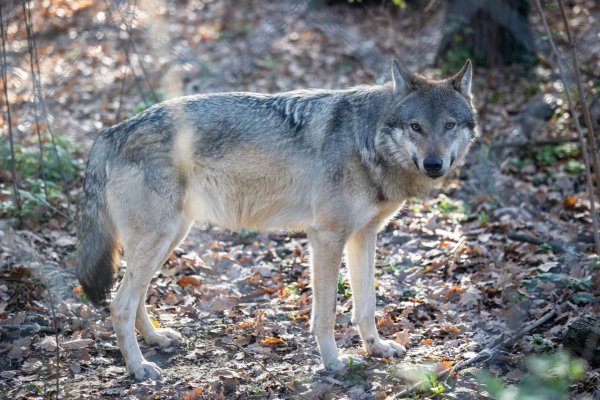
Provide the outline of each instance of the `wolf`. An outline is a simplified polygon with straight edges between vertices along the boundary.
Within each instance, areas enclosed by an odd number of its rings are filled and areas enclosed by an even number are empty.
[[[239,92],[195,95],[165,101],[101,133],[92,146],[78,203],[77,275],[90,300],[100,303],[110,293],[122,250],[128,265],[110,308],[116,337],[129,373],[139,380],[160,378],[162,371],[156,364],[146,360],[139,349],[135,329],[149,345],[170,346],[183,338],[173,330],[153,326],[145,307],[146,292],[153,275],[187,234],[195,220],[231,229],[263,230],[282,229],[305,232],[309,241],[312,285],[311,331],[315,337],[325,369],[339,372],[350,360],[337,352],[334,331],[338,272],[345,253],[353,296],[352,322],[357,326],[367,354],[382,357],[404,356],[405,348],[394,341],[382,339],[376,330],[374,271],[377,234],[409,197],[426,194],[440,183],[443,177],[463,164],[468,149],[478,135],[477,118],[471,91],[472,67],[469,59],[458,73],[444,80],[433,80],[409,71],[392,61],[392,81],[381,85],[361,86],[343,90],[301,90],[275,94],[263,94]]]

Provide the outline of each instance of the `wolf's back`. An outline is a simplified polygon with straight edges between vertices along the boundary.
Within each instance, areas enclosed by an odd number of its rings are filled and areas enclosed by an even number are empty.
[[[114,226],[107,211],[106,196],[107,179],[106,164],[111,152],[111,146],[105,135],[101,135],[93,145],[86,168],[83,187],[78,200],[78,215],[77,224],[78,238],[77,261],[77,276],[86,294],[93,302],[98,303],[105,299],[111,290],[114,281],[113,277],[119,263],[119,244],[115,232]]]

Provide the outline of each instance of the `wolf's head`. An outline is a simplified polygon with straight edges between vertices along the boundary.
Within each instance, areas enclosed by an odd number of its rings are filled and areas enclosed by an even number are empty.
[[[393,86],[393,99],[377,133],[377,145],[380,154],[388,163],[410,169],[416,169],[423,174],[433,179],[440,178],[454,168],[462,164],[471,144],[478,134],[476,112],[472,102],[471,88],[472,74],[471,63],[468,59],[464,66],[455,76],[439,81],[430,80],[420,75],[409,73],[394,61],[392,66]]]

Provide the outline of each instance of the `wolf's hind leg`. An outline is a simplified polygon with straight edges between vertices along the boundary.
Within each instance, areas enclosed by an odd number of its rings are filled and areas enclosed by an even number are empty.
[[[375,314],[376,296],[374,282],[374,270],[376,239],[376,229],[364,229],[353,234],[346,245],[347,255],[347,262],[349,270],[353,301],[352,322],[359,327],[359,332],[366,350],[370,355],[388,358],[395,356],[400,357],[404,355],[406,351],[403,346],[391,340],[382,340],[378,334],[375,322]]]
[[[145,304],[146,302],[147,287],[140,298],[136,313],[135,326],[140,333],[144,340],[149,345],[156,345],[165,348],[182,341],[182,336],[174,330],[167,328],[156,328],[153,324],[147,312]],[[181,228],[160,265],[164,263],[173,250],[187,235],[193,223],[188,221],[181,222]]]
[[[178,239],[181,226],[177,222],[177,217],[164,218],[154,216],[145,221],[139,221],[122,226],[120,232],[128,265],[124,278],[111,305],[111,313],[118,344],[125,360],[128,372],[133,375],[139,380],[160,378],[162,371],[156,364],[145,360],[138,345],[134,327],[139,306],[154,273],[171,250],[174,242]],[[148,318],[147,322],[151,324]]]
[[[146,289],[139,300],[138,308],[136,313],[135,326],[145,341],[147,345],[155,345],[164,348],[169,347],[182,341],[182,335],[174,330],[167,328],[156,328],[153,324],[147,312],[145,303],[146,301]]]

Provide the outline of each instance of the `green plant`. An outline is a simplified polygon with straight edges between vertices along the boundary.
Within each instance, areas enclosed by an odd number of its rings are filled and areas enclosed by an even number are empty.
[[[407,5],[405,0],[391,0],[394,5],[398,6],[398,7],[403,9],[406,8]]]
[[[577,305],[582,306],[588,304],[592,304],[597,302],[598,301],[597,297],[590,293],[585,291],[581,291],[572,295],[569,299],[569,301]]]
[[[446,219],[458,221],[465,220],[467,212],[466,207],[463,201],[450,198],[443,194],[442,194],[437,198],[439,199],[435,207],[443,214]]]
[[[83,162],[72,155],[76,146],[68,139],[61,136],[56,136],[53,143],[49,137],[42,137],[43,160],[40,159],[39,144],[21,144],[17,142],[14,146],[14,166],[17,174],[19,194],[21,198],[21,216],[28,217],[34,215],[38,207],[54,208],[62,199],[63,186],[74,180],[79,174],[83,167]],[[18,210],[12,198],[12,187],[0,184],[0,217],[12,217],[17,216]],[[12,167],[12,160],[8,140],[0,140],[0,169],[10,171]],[[41,162],[43,163],[44,170],[42,175]]]
[[[576,143],[566,143],[555,146],[544,146],[538,149],[534,154],[534,158],[538,165],[544,166],[548,166],[556,163],[558,159],[568,159],[565,166],[565,171],[574,174],[579,174],[585,170],[584,165],[575,157],[579,157],[579,149]]]
[[[251,231],[243,228],[239,230],[239,232],[233,234],[235,235],[240,242],[245,243],[253,241],[258,235],[258,233],[254,231]]]
[[[359,359],[358,360],[350,356],[347,361],[348,363],[348,368],[345,375],[346,379],[356,384],[364,382],[368,380],[368,376],[366,367],[366,363]]]
[[[577,278],[558,273],[548,272],[543,272],[530,278],[523,279],[523,282],[527,287],[534,288],[540,283],[547,282],[551,282],[560,287],[566,287],[576,292],[583,291],[587,291],[591,286],[591,278]]]
[[[593,255],[595,256],[590,256],[587,262],[588,267],[593,270],[595,270],[600,269],[600,255]]]
[[[520,170],[529,164],[530,164],[530,161],[526,159],[524,159],[514,158],[510,160],[510,164],[512,165],[519,170]]]
[[[423,384],[423,392],[429,392],[434,399],[439,396],[446,390],[446,386],[444,382],[438,381],[436,371],[432,371],[424,375]]]
[[[565,144],[557,145],[554,149],[554,151],[556,155],[560,158],[567,158],[578,157],[580,153],[578,144],[576,143],[563,143]]]
[[[525,340],[531,343],[536,351],[546,351],[554,349],[555,346],[554,343],[546,339],[540,334],[534,334],[530,335],[523,336]]]
[[[44,392],[42,388],[42,387],[35,383],[30,383],[22,386],[21,385],[21,390],[31,394],[41,394]]]
[[[524,95],[527,100],[534,96],[536,94],[541,92],[542,88],[541,84],[537,83],[531,83],[523,86],[522,87],[522,91]]]
[[[557,160],[555,151],[555,147],[551,146],[543,146],[535,153],[534,158],[539,165],[546,166],[554,164]]]
[[[543,253],[552,253],[554,249],[553,248],[550,244],[546,243],[541,243],[539,246],[540,252]]]
[[[583,163],[577,160],[571,159],[572,160],[568,160],[565,166],[565,171],[572,174],[580,174],[585,171],[585,167]]]
[[[154,105],[166,99],[165,98],[164,93],[160,91],[155,91],[137,104],[133,111],[132,116],[140,113]]]
[[[351,289],[348,280],[345,279],[343,274],[339,272],[337,288],[338,288],[338,294],[341,294],[345,297],[349,297],[351,294]]]
[[[481,378],[482,384],[493,398],[505,400],[567,400],[569,396],[569,389],[570,385],[582,379],[584,375],[584,364],[578,359],[571,357],[568,353],[558,352],[549,355],[531,356],[525,362],[525,369],[527,373],[517,385],[507,385],[499,378],[489,373],[483,374]]]
[[[293,294],[298,294],[299,292],[298,283],[296,282],[292,282],[284,287],[289,292]]]
[[[267,69],[271,70],[275,69],[279,65],[279,61],[275,58],[270,55],[267,55],[267,56],[257,61],[258,65]]]
[[[489,218],[488,214],[484,211],[481,211],[479,214],[479,221],[480,223],[485,225],[486,224],[489,222]]]
[[[465,59],[471,59],[475,65],[480,64],[481,58],[474,54],[466,47],[456,47],[444,53],[441,69],[442,74],[447,75],[454,74],[462,68],[465,63]]]

